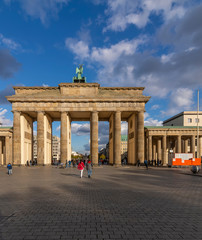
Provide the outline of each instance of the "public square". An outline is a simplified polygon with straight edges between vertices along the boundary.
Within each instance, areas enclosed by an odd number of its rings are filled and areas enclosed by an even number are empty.
[[[97,167],[93,169],[93,175],[91,179],[87,178],[87,173],[85,169],[82,180],[79,176],[79,171],[75,168],[62,169],[54,166],[46,167],[38,167],[13,167],[13,176],[8,176],[5,166],[0,168],[0,180],[1,184],[0,193],[0,239],[4,240],[9,239],[91,239],[190,239],[202,239],[202,196],[201,192],[202,180],[202,175],[192,175],[191,171],[187,168],[176,169],[172,168],[150,168],[147,170],[143,167],[138,168],[134,166],[122,167],[117,168],[110,166]]]

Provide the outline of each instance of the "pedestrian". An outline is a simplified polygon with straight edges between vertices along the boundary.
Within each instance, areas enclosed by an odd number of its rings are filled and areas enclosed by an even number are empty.
[[[145,158],[144,163],[145,164],[147,171],[148,169],[148,163],[146,159]]]
[[[69,167],[71,167],[71,160],[69,160],[69,161],[68,164],[69,162]]]
[[[79,162],[77,169],[78,168],[79,171],[80,169],[80,178],[82,178],[83,174],[83,170],[84,168],[82,162],[80,160],[80,164]]]
[[[12,166],[10,162],[7,166],[8,172],[9,177],[12,173]]]
[[[29,166],[29,161],[27,159],[26,166]]]
[[[66,159],[66,164],[65,168],[69,167],[68,166],[68,161]]]
[[[138,168],[140,165],[140,160],[138,159],[137,164]]]
[[[32,166],[32,160],[30,160],[30,166]]]
[[[90,160],[89,161],[88,159],[86,168],[88,172],[88,178],[91,178],[92,172],[92,164]]]

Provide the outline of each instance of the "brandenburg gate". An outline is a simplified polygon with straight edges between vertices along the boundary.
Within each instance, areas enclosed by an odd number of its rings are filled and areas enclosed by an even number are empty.
[[[15,94],[6,98],[12,103],[13,119],[13,165],[25,165],[27,160],[32,159],[33,151],[33,122],[37,120],[37,161],[38,165],[47,165],[51,164],[52,156],[51,157],[52,147],[52,121],[61,121],[61,137],[60,141],[61,149],[61,163],[65,163],[67,160],[71,160],[71,121],[90,121],[90,152],[93,164],[98,164],[98,121],[109,121],[109,164],[121,165],[121,121],[128,121],[128,160],[131,164],[135,164],[139,160],[143,164],[145,151],[144,146],[144,118],[145,104],[151,98],[143,95],[144,87],[102,87],[97,83],[75,82],[73,83],[62,83],[55,87],[14,87]]]

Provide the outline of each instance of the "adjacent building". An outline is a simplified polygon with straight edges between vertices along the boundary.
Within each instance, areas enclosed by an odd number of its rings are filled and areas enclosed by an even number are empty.
[[[163,126],[184,126],[188,127],[197,126],[197,121],[198,123],[198,125],[202,127],[202,112],[201,110],[197,116],[197,111],[184,111],[164,121],[163,122]]]
[[[127,153],[128,145],[128,136],[126,135],[121,135],[121,154],[125,153],[126,151]]]

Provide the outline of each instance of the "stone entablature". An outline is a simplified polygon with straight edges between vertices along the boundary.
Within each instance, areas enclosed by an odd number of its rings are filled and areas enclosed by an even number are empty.
[[[177,126],[146,126],[145,129],[145,149],[146,149],[145,153],[147,160],[157,160],[157,159],[161,160],[164,165],[168,164],[169,157],[172,158],[170,151],[173,153],[188,153],[188,152],[192,153],[195,158],[198,154],[198,157],[202,157],[202,127],[199,127],[199,141],[196,147],[197,131],[197,127]],[[191,145],[188,147],[188,143]]]
[[[180,135],[187,136],[197,135],[197,128],[195,127],[190,127],[182,126],[184,127],[178,126],[165,126],[163,127],[159,126],[160,127],[156,126],[157,127],[145,127],[146,135],[147,136],[160,136],[164,135],[171,136],[176,136]],[[199,130],[199,135],[202,135],[202,127],[200,127]]]
[[[27,124],[31,121],[32,127],[30,131],[33,131],[33,122],[37,121],[37,163],[46,165],[51,163],[51,137],[52,131],[51,127],[53,121],[61,121],[61,142],[60,146],[61,152],[61,162],[63,163],[71,158],[71,121],[90,121],[90,136],[92,163],[98,164],[98,121],[110,121],[111,128],[109,133],[110,137],[110,163],[117,165],[121,165],[121,121],[128,121],[130,117],[134,123],[131,131],[135,132],[136,136],[132,141],[129,148],[129,152],[135,152],[131,155],[131,162],[134,163],[139,159],[143,164],[144,160],[144,117],[145,105],[151,97],[143,96],[144,87],[102,87],[97,83],[62,83],[57,87],[14,87],[15,91],[15,95],[6,98],[12,103],[12,110],[14,114],[14,129],[13,133],[14,143],[14,156],[15,154],[14,164],[19,165],[23,165],[26,160],[29,160],[31,150],[25,150],[30,148],[30,142],[28,137],[32,133],[27,131],[23,125]],[[20,152],[26,142],[28,147]]]

